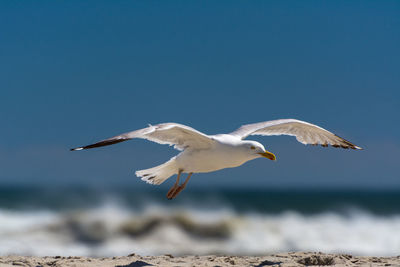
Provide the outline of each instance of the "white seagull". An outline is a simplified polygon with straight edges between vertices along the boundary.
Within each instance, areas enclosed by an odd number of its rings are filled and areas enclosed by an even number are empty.
[[[229,168],[237,167],[248,161],[261,157],[265,157],[271,160],[276,160],[275,155],[265,149],[261,143],[244,139],[250,135],[260,135],[264,136],[279,135],[286,135],[295,136],[300,143],[327,146],[356,149],[363,149],[346,140],[316,125],[295,119],[282,119],[244,125],[233,132],[228,134],[207,135],[188,126],[176,123],[163,123],[123,134],[86,146],[70,149],[74,151],[110,145],[136,138],[146,139],[161,144],[167,144],[182,152],[163,164],[149,169],[136,171],[138,177],[150,184],[159,185],[172,176],[177,174],[176,182],[167,193],[167,199],[174,199],[185,187],[193,173],[204,173]],[[182,173],[189,173],[184,183],[179,186],[179,180]]]

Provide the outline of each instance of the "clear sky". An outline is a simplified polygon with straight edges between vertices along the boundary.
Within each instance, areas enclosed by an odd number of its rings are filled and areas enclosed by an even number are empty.
[[[124,132],[163,122],[180,122],[209,134],[229,132],[243,124],[281,118],[295,118],[315,123],[365,148],[362,152],[306,146],[296,142],[293,137],[254,137],[277,155],[278,162],[258,159],[238,168],[193,176],[192,186],[223,186],[232,181],[232,186],[275,187],[325,187],[400,188],[400,1],[0,1],[0,13],[0,183],[35,184],[85,183],[92,185],[122,184],[134,187],[147,186],[134,176],[134,171],[158,165],[177,153],[172,148],[140,140],[136,140],[91,151],[69,152],[70,147],[86,144]]]

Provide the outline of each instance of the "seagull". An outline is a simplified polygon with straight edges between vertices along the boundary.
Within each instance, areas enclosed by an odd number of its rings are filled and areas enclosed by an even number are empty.
[[[193,173],[206,173],[228,168],[238,167],[248,161],[263,157],[274,161],[277,157],[272,153],[267,151],[261,143],[244,139],[251,135],[271,136],[278,135],[284,135],[295,136],[299,143],[315,145],[338,147],[346,149],[363,149],[346,140],[316,125],[307,122],[294,119],[280,119],[244,125],[228,134],[207,135],[188,126],[176,123],[163,123],[155,125],[150,125],[146,128],[129,132],[88,145],[70,149],[75,151],[111,145],[136,138],[141,138],[161,144],[167,144],[182,152],[162,164],[152,168],[136,171],[136,175],[144,181],[150,184],[159,185],[172,176],[177,174],[176,181],[167,194],[167,199],[173,199],[184,189]],[[183,172],[188,174],[186,180],[180,185],[180,177]]]

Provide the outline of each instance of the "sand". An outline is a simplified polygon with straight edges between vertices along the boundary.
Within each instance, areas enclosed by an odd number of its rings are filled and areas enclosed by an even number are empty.
[[[59,256],[51,257],[9,256],[4,256],[0,257],[0,266],[30,266],[35,267],[42,266],[57,267],[61,266],[72,267],[89,267],[93,266],[118,267],[166,266],[164,267],[181,266],[208,266],[212,267],[223,266],[252,266],[256,267],[271,266],[287,267],[306,266],[400,266],[400,256],[394,257],[362,257],[343,254],[330,254],[303,252],[294,252],[265,256],[218,256],[214,255],[204,256],[185,256],[175,257],[171,255],[155,256],[141,256],[133,254],[128,256],[107,258],[73,257],[63,257]]]

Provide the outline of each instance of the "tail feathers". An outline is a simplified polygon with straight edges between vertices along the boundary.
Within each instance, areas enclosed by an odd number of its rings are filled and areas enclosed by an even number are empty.
[[[136,171],[136,176],[138,176],[142,180],[150,184],[159,185],[173,175],[177,173],[176,162],[175,163],[175,158],[176,157],[172,158],[167,162],[158,166],[148,169]]]

